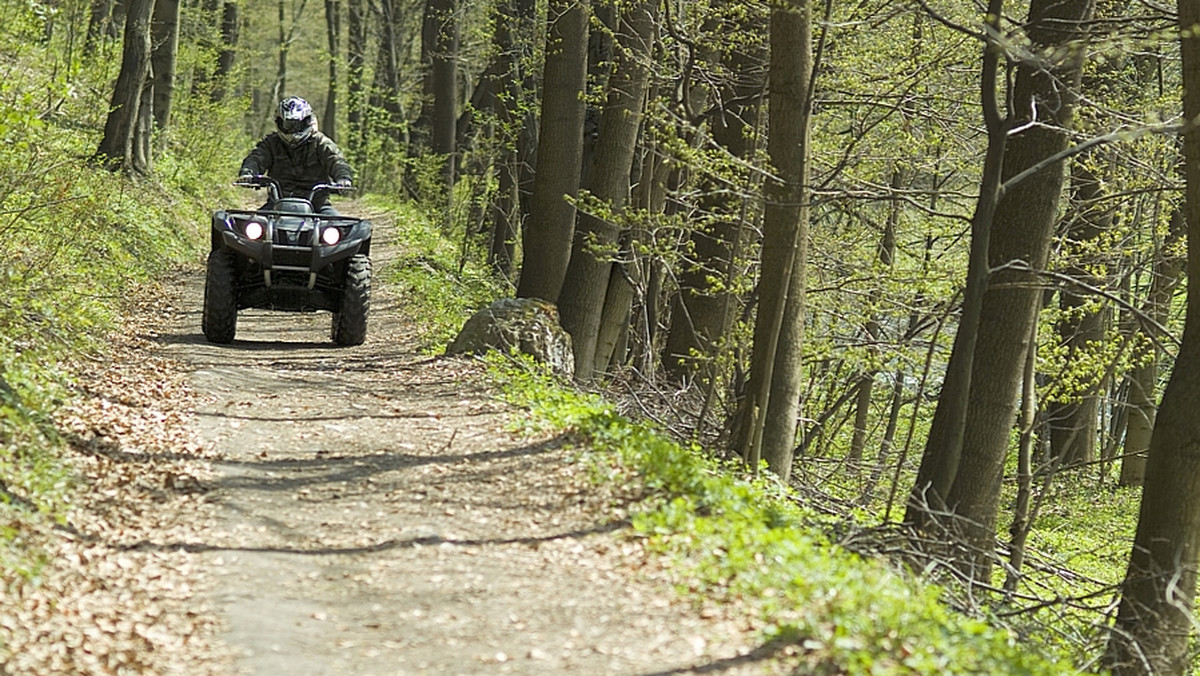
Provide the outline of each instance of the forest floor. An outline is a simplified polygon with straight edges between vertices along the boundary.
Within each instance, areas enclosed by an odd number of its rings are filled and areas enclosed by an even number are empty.
[[[588,674],[786,673],[792,659],[762,646],[757,626],[735,607],[700,604],[675,590],[669,564],[647,553],[626,526],[630,489],[593,483],[577,446],[564,437],[531,437],[508,431],[514,412],[491,392],[478,365],[421,355],[412,327],[385,281],[396,250],[386,241],[387,223],[377,222],[375,293],[368,341],[359,348],[337,348],[328,342],[329,314],[242,313],[233,345],[209,345],[199,332],[204,274],[183,270],[132,307],[125,332],[114,337],[106,359],[87,364],[86,397],[60,419],[72,442],[73,465],[85,483],[66,523],[29,536],[53,553],[36,582],[0,590],[1,673],[389,674],[561,673]]]

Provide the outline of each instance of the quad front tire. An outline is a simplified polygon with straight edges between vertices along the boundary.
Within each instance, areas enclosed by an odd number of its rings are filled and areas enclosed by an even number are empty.
[[[207,340],[214,343],[227,344],[233,341],[236,333],[237,319],[237,304],[235,282],[236,275],[232,255],[226,251],[218,249],[210,253],[207,264],[207,272],[202,319],[202,330]]]
[[[335,343],[342,346],[353,346],[362,344],[366,337],[370,303],[371,283],[371,260],[366,254],[356,254],[349,259],[346,270],[343,290],[339,310],[332,315],[332,338]]]

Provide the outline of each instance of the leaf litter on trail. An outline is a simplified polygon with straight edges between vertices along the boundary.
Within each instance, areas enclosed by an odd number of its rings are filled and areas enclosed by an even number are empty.
[[[0,571],[0,672],[16,674],[228,673],[228,661],[215,646],[216,622],[210,610],[195,601],[196,585],[205,583],[186,545],[200,542],[203,484],[206,479],[205,447],[188,432],[187,416],[192,395],[172,364],[152,356],[151,344],[139,335],[152,335],[153,326],[135,319],[113,338],[104,362],[83,360],[74,367],[82,390],[77,401],[57,414],[57,427],[69,443],[67,461],[75,476],[61,523],[44,514],[21,514],[22,546],[43,555],[45,563],[28,577],[11,570]]]

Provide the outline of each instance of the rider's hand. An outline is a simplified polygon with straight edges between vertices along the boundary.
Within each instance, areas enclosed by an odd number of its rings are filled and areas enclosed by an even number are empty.
[[[342,189],[351,189],[352,185],[351,179],[347,178],[340,178],[335,181],[335,186]]]

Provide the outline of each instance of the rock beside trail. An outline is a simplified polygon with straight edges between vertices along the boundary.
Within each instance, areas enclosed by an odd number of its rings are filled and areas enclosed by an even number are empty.
[[[507,298],[496,301],[478,312],[469,319],[446,351],[447,355],[478,354],[494,349],[506,352],[514,348],[549,366],[554,372],[569,377],[574,375],[574,362],[570,336],[560,326],[556,305],[542,300],[525,298]]]

